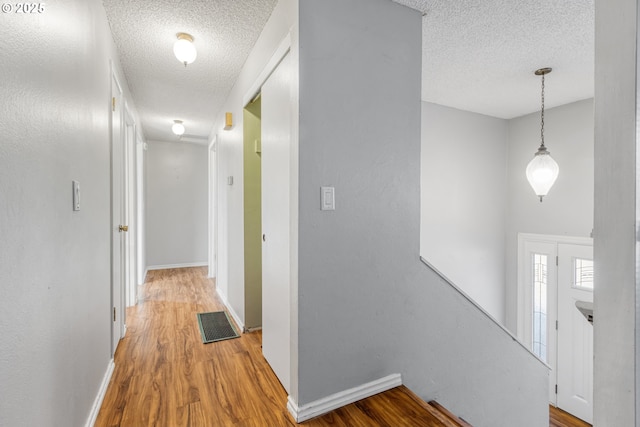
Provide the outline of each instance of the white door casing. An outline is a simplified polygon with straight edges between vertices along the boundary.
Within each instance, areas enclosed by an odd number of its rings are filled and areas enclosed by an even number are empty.
[[[137,232],[138,224],[135,210],[136,204],[136,187],[135,183],[136,171],[136,125],[125,101],[125,123],[123,183],[124,192],[123,197],[124,224],[128,225],[128,232],[124,233],[125,244],[126,248],[125,254],[125,272],[124,276],[125,306],[128,307],[136,305],[137,301],[137,280],[136,276],[137,264],[136,260],[137,252]],[[123,314],[126,328],[126,310]]]
[[[124,224],[124,157],[125,153],[124,146],[124,111],[123,92],[116,76],[112,70],[111,131],[111,230],[112,237],[111,246],[111,309],[110,316],[112,324],[112,339],[111,354],[114,355],[119,341],[124,335],[124,291],[123,287],[126,273],[124,266],[126,265],[126,242],[124,233],[120,230],[120,226]]]
[[[591,246],[580,245],[558,244],[559,265],[558,270],[558,349],[558,376],[557,381],[558,387],[557,406],[587,422],[592,423],[593,413],[593,327],[576,307],[576,301],[581,301],[593,303],[593,291],[578,287],[575,282],[575,266],[576,260],[593,260],[593,250]]]
[[[549,399],[550,403],[591,423],[592,405],[593,363],[593,354],[592,327],[574,305],[576,299],[593,302],[592,293],[572,288],[574,259],[578,258],[592,260],[592,238],[538,235],[521,233],[518,237],[518,338],[533,352],[533,316],[534,312],[533,289],[534,270],[533,255],[538,254],[547,256],[547,349],[544,359],[551,369],[549,376]]]
[[[262,87],[262,116],[261,121],[262,143],[262,222],[263,238],[262,261],[262,295],[263,355],[269,363],[285,389],[290,392],[290,277],[291,265],[290,242],[290,167],[292,113],[291,100],[291,71],[292,62],[289,53],[283,59],[267,80]]]

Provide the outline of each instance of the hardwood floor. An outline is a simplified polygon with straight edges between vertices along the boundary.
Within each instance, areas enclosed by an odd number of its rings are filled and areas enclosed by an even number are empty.
[[[241,338],[203,345],[195,314],[199,312],[217,311],[226,309],[216,295],[214,281],[206,278],[206,267],[150,271],[146,283],[140,288],[141,303],[127,310],[127,334],[118,347],[115,357],[115,369],[95,425],[99,427],[138,427],[147,426],[170,427],[223,426],[270,427],[289,427],[300,425],[311,427],[373,427],[377,426],[400,427],[450,427],[459,425],[437,411],[434,406],[424,402],[403,386],[347,406],[302,424],[296,424],[286,409],[287,395],[261,354],[261,332],[242,334]],[[552,409],[550,427],[584,427],[588,425],[571,423],[562,413],[555,414]]]
[[[209,344],[202,344],[195,313],[201,312],[225,310],[216,295],[214,281],[206,278],[206,268],[190,268],[149,272],[146,283],[141,289],[142,302],[127,311],[127,334],[118,347],[115,357],[115,370],[96,423],[96,427],[185,426],[224,426],[287,427],[297,425],[286,410],[287,395],[261,354],[261,332],[242,334],[241,338]],[[353,404],[302,424],[311,427],[340,426],[399,426],[431,427],[452,425],[439,421],[399,388]]]
[[[550,406],[550,427],[591,427],[591,425],[565,412],[560,409]]]

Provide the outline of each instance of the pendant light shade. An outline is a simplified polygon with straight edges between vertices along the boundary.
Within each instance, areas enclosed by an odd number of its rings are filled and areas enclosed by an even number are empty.
[[[541,147],[529,163],[526,169],[526,176],[536,195],[541,199],[547,194],[557,179],[559,172],[559,167],[556,161],[551,157],[550,152],[546,150],[546,147]]]
[[[175,55],[178,60],[186,66],[191,63],[195,60],[197,56],[197,52],[195,47],[193,43],[194,38],[190,35],[186,33],[178,33],[177,36],[178,40],[174,44],[173,50]]]
[[[185,128],[182,121],[180,120],[174,120],[174,124],[172,126],[172,131],[175,135],[180,136],[184,134],[185,132]]]
[[[544,76],[553,70],[550,68],[543,68],[535,71],[535,75],[542,76],[541,95],[541,144],[533,158],[528,164],[526,170],[526,176],[536,195],[540,198],[541,203],[544,196],[546,196],[555,182],[559,174],[559,167],[557,163],[551,156],[545,145],[544,140]]]

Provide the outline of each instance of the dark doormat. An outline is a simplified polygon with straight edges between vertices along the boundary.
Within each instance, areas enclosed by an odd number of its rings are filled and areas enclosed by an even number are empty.
[[[240,337],[240,336],[231,322],[226,312],[222,311],[217,312],[197,313],[198,321],[203,343],[205,344],[223,340],[231,339]]]

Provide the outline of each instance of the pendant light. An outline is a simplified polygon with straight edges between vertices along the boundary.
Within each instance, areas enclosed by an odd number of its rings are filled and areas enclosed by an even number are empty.
[[[173,50],[175,55],[178,60],[186,66],[191,63],[196,59],[197,53],[196,49],[193,43],[194,39],[190,34],[184,33],[177,33],[177,40],[174,44]]]
[[[185,128],[182,121],[180,120],[174,120],[174,124],[172,126],[172,131],[175,135],[180,136],[184,134],[185,132]]]
[[[544,140],[544,85],[545,75],[551,72],[553,68],[542,68],[535,71],[535,75],[542,77],[541,92],[541,144],[533,158],[529,163],[526,169],[526,176],[536,195],[540,198],[541,203],[544,196],[547,195],[557,178],[559,173],[559,166],[551,156],[545,145]]]

